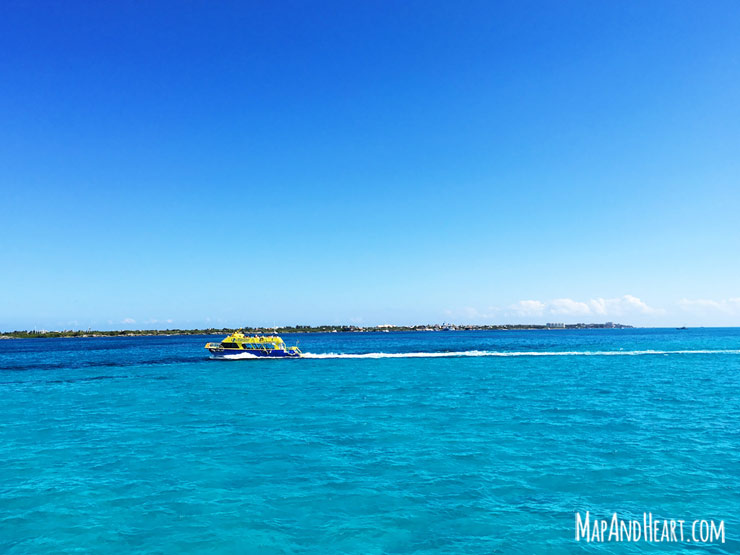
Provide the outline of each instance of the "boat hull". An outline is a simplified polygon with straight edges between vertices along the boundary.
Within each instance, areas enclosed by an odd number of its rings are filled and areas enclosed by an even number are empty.
[[[213,349],[208,349],[214,357],[225,358],[229,356],[247,354],[259,358],[300,358],[301,354],[293,352],[280,350],[248,349],[218,348],[211,348]]]

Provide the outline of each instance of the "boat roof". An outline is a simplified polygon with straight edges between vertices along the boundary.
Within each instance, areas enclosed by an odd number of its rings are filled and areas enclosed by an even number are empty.
[[[243,342],[254,343],[283,342],[282,337],[275,335],[256,335],[258,334],[248,336],[239,331],[237,331],[228,336],[225,340],[239,340]]]

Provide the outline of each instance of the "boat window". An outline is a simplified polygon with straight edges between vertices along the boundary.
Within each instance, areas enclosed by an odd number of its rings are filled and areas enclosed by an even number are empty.
[[[222,345],[221,346],[225,348],[239,348],[237,344],[236,343],[228,342],[224,342],[220,344]]]

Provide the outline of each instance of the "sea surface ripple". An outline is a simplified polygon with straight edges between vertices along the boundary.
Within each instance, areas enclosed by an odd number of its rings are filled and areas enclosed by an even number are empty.
[[[641,518],[643,511],[660,518],[725,520],[727,543],[701,547],[707,553],[740,553],[740,329],[621,330],[446,332],[284,335],[289,345],[298,340],[309,358],[298,360],[211,360],[202,345],[218,336],[8,340],[0,344],[0,553],[140,552],[239,553],[449,553],[698,552],[687,544],[585,544],[574,540],[574,515],[577,510],[604,518],[616,511],[626,518]]]

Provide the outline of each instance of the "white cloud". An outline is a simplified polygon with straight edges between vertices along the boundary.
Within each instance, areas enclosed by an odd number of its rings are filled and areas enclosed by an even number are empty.
[[[540,316],[545,312],[546,305],[540,301],[534,300],[523,300],[511,306],[510,309],[516,314],[520,316]]]
[[[591,299],[587,301],[581,301],[568,298],[560,298],[545,302],[534,300],[520,301],[510,307],[514,315],[523,316],[541,316],[545,315],[578,317],[585,316],[602,316],[606,317],[641,314],[653,314],[662,313],[662,310],[651,307],[640,299],[632,295],[625,295],[621,297],[608,299],[600,298]]]
[[[733,315],[740,314],[740,298],[735,297],[731,298],[719,300],[699,299],[688,300],[690,299],[681,299],[678,303],[679,307],[685,311],[693,313],[705,314],[710,313],[721,313]]]
[[[490,307],[485,311],[481,311],[473,307],[466,307],[451,316],[458,316],[460,315],[469,320],[483,320],[493,318],[498,314],[498,309],[495,307]]]
[[[135,320],[131,318],[124,318],[122,321],[123,324],[134,324],[135,322]]]
[[[605,315],[613,315],[617,316],[625,314],[641,313],[642,314],[653,314],[661,311],[649,306],[642,300],[632,295],[625,295],[618,298],[607,299],[599,298],[590,300],[589,305],[592,314]]]
[[[562,298],[560,299],[556,299],[550,302],[548,308],[549,313],[556,315],[586,315],[591,314],[591,310],[588,304],[567,298]]]
[[[645,315],[665,315],[665,310],[652,307],[639,298],[632,295],[624,295],[616,298],[594,298],[587,300],[579,300],[568,298],[561,298],[545,301],[531,299],[521,300],[504,308],[491,306],[483,311],[473,307],[465,307],[461,309],[445,311],[446,316],[456,320],[463,320],[469,322],[494,320],[510,324],[512,318],[528,319],[531,323],[539,319],[552,318],[552,322],[569,319],[583,321],[588,317],[593,321],[601,320],[605,321],[619,317],[635,317]]]
[[[143,322],[145,324],[157,324],[172,323],[174,319],[168,319],[160,320],[155,318],[151,318]],[[132,321],[129,323],[133,323],[133,319]]]

